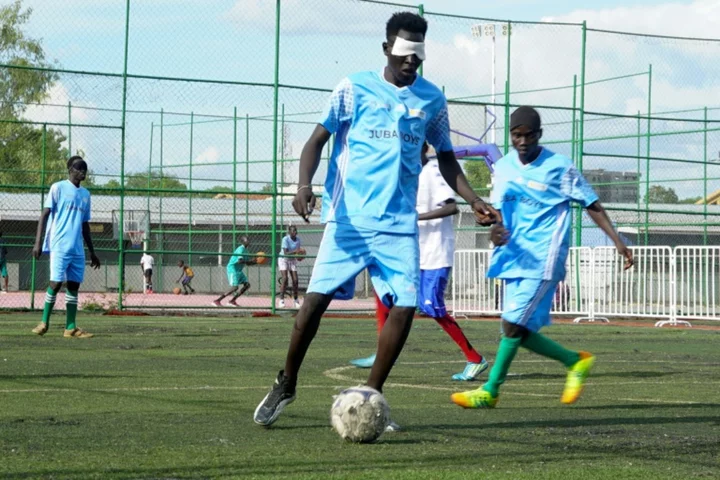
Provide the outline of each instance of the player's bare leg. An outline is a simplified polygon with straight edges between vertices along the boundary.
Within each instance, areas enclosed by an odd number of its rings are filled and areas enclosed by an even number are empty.
[[[401,307],[395,306],[391,308],[389,316],[379,336],[377,355],[368,379],[367,385],[381,392],[383,385],[403,348],[410,331],[415,311],[414,307]]]

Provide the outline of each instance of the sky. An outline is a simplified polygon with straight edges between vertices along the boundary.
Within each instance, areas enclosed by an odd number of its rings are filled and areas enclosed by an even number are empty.
[[[565,0],[508,0],[502,1],[426,0],[425,11],[477,17],[542,22],[538,25],[513,25],[509,82],[512,101],[559,108],[541,110],[547,127],[545,140],[564,153],[571,154],[572,114],[565,109],[573,105],[573,79],[581,77],[581,27],[552,25],[552,21],[580,24],[584,19],[591,29],[712,38],[720,36],[720,0],[597,0],[591,3]],[[126,140],[126,171],[146,171],[150,162],[156,168],[162,154],[164,171],[190,178],[189,163],[193,163],[194,186],[233,185],[248,179],[250,189],[258,189],[271,178],[272,124],[265,119],[251,120],[247,129],[243,118],[272,114],[273,96],[269,87],[132,79],[128,83],[128,113]],[[274,69],[274,0],[132,0],[130,15],[128,73],[139,75],[272,84]],[[649,92],[652,112],[720,106],[720,42],[691,42],[623,36],[590,31],[587,38],[586,80],[600,82],[586,87],[585,110],[630,116],[647,112]],[[384,62],[380,48],[385,21],[395,8],[349,0],[282,0],[280,84],[330,89],[352,71],[381,68]],[[42,40],[49,57],[61,68],[83,71],[122,73],[123,67],[125,0],[24,0],[34,10],[27,33]],[[471,27],[483,21],[429,15],[425,76],[446,90],[448,98],[475,96],[489,102],[492,85],[492,39],[473,37]],[[70,101],[73,123],[119,125],[118,112],[96,110],[118,108],[122,99],[122,79],[82,75],[62,75],[50,93],[48,102],[61,107],[31,107],[25,116],[33,120],[65,122]],[[284,89],[279,100],[287,115],[285,154],[296,158],[328,96],[324,91]],[[101,159],[99,174],[117,175],[120,138],[118,130],[73,127],[73,147]],[[703,154],[702,132],[688,135],[652,138],[652,154],[699,160]],[[607,120],[587,115],[586,134],[596,137],[621,137],[639,131],[636,119]],[[467,133],[482,134],[491,118],[482,107],[456,107],[450,112],[453,125]],[[508,72],[507,37],[501,34],[502,23],[496,23],[495,99],[500,103]],[[601,153],[645,152],[646,145],[631,138],[587,143],[587,151]],[[587,156],[590,168],[635,169],[628,161]],[[654,122],[652,129],[660,132],[703,127],[678,121]],[[253,169],[233,172],[227,162],[249,158]],[[653,176],[660,181],[677,164],[658,163]],[[720,133],[710,132],[710,152],[720,152]],[[680,177],[697,179],[701,168],[689,166]],[[696,180],[676,183],[685,193],[697,188]],[[289,163],[284,179],[292,183],[296,166]],[[676,116],[701,120],[701,109]],[[720,111],[711,110],[708,118],[720,120]],[[240,120],[233,122],[234,108]]]

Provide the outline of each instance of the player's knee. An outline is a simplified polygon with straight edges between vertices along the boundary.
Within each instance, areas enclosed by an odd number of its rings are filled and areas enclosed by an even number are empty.
[[[505,336],[509,338],[519,338],[523,339],[526,338],[529,333],[528,329],[522,326],[503,320],[502,323],[502,329]]]
[[[62,282],[58,282],[52,281],[49,284],[50,288],[53,290],[54,294],[56,294],[60,292],[62,286]]]

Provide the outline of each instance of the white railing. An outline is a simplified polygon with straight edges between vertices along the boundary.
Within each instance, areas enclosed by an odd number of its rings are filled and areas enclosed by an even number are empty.
[[[720,320],[720,247],[682,246],[675,249],[675,259],[674,264],[677,287],[675,293],[676,318],[682,318],[700,320]],[[690,324],[686,321],[676,320],[676,323]]]
[[[679,246],[674,249],[666,246],[651,247],[631,247],[635,261],[634,268],[623,270],[624,260],[613,247],[572,247],[568,259],[566,280],[560,283],[553,302],[552,313],[556,315],[574,315],[576,324],[582,321],[608,321],[608,317],[657,318],[656,326],[673,325],[691,325],[684,319],[707,320],[720,320],[720,247]],[[493,250],[457,250],[455,256],[452,296],[454,315],[499,315],[502,309],[502,282],[485,277]]]

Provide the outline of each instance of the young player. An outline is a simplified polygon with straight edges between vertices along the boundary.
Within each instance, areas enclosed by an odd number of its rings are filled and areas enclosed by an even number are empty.
[[[235,250],[226,267],[228,281],[231,287],[229,291],[225,293],[211,303],[215,306],[221,306],[221,301],[229,295],[234,294],[228,304],[238,307],[236,302],[237,298],[246,292],[251,286],[247,277],[243,271],[244,265],[253,265],[257,263],[257,260],[248,256],[247,248],[250,242],[247,236],[240,237],[240,244]]]
[[[194,277],[194,273],[192,269],[189,265],[185,264],[183,260],[178,261],[178,267],[180,267],[182,271],[180,278],[175,282],[181,284],[183,291],[184,295],[195,293],[195,290],[192,288],[191,283]]]
[[[38,260],[42,253],[50,253],[50,282],[46,294],[42,322],[31,331],[42,336],[48,331],[51,314],[59,291],[64,283],[66,284],[66,326],[63,336],[67,338],[90,338],[94,335],[75,326],[78,303],[78,290],[84,278],[85,258],[83,239],[90,254],[92,268],[96,269],[100,268],[100,261],[95,254],[89,226],[91,207],[90,192],[79,184],[87,177],[88,166],[81,156],[72,156],[67,162],[68,180],[54,183],[49,190],[38,224],[35,243],[32,254]]]
[[[154,265],[154,257],[144,252],[141,258],[140,263],[141,268],[143,272],[144,282],[144,292],[147,294],[152,294],[153,292],[152,278]]]
[[[398,12],[388,20],[383,50],[388,62],[384,70],[358,73],[347,77],[335,88],[326,111],[303,149],[300,160],[299,187],[292,204],[297,213],[307,222],[315,202],[311,182],[325,144],[335,133],[335,143],[325,183],[321,221],[326,224],[307,294],[296,317],[284,369],[278,373],[275,384],[255,410],[254,422],[266,426],[275,422],[285,406],[295,400],[298,372],[323,315],[334,295],[343,293],[342,286],[351,281],[366,267],[370,272],[375,290],[391,312],[379,338],[377,356],[366,385],[380,391],[402,349],[410,329],[417,302],[419,283],[419,257],[416,203],[420,162],[420,149],[426,138],[436,148],[441,173],[451,187],[474,208],[479,222],[493,223],[496,214],[475,193],[469,185],[455,157],[450,140],[446,101],[440,89],[415,73],[425,57],[424,40],[428,24],[421,16],[407,12]]]
[[[452,402],[466,408],[493,408],[497,404],[500,385],[504,382],[510,365],[520,346],[564,364],[569,369],[561,403],[572,404],[579,398],[595,357],[587,352],[569,350],[539,333],[542,327],[551,323],[550,311],[558,282],[564,279],[570,240],[570,202],[576,202],[582,205],[596,224],[613,240],[619,254],[625,257],[625,269],[633,265],[632,254],[615,231],[596,194],[573,165],[571,159],[553,152],[538,143],[542,135],[541,121],[538,112],[530,107],[520,107],[511,115],[510,124],[512,142],[515,150],[504,157],[495,165],[495,184],[492,196],[493,202],[502,214],[503,223],[495,225],[490,234],[495,247],[487,277],[505,279],[505,299],[503,303],[502,324],[503,333],[494,365],[490,372],[488,381],[479,389],[452,394]]]
[[[289,226],[287,235],[282,239],[281,250],[278,260],[278,265],[281,275],[280,296],[280,300],[279,304],[280,308],[284,308],[285,304],[284,300],[288,282],[288,271],[292,281],[292,288],[294,303],[294,308],[299,308],[298,295],[298,289],[297,258],[285,256],[297,254],[302,245],[300,238],[297,235],[297,228],[292,225]]]
[[[453,263],[455,244],[455,237],[452,218],[458,211],[453,192],[442,178],[437,160],[429,160],[427,156],[428,144],[424,143],[421,155],[423,168],[419,178],[419,185],[417,202],[420,252],[420,295],[418,307],[422,312],[434,319],[462,350],[467,361],[464,371],[453,375],[451,379],[459,381],[472,381],[488,368],[488,363],[472,346],[455,319],[447,313],[444,300],[444,293]],[[378,321],[378,331],[381,332],[390,310],[376,297],[376,317]],[[375,360],[375,355],[349,362],[360,368],[370,368]]]
[[[4,284],[4,289],[0,290],[0,293],[7,294],[9,290],[8,287],[8,275],[6,262],[7,258],[7,249],[2,238],[2,231],[0,231],[0,277],[2,277]]]

